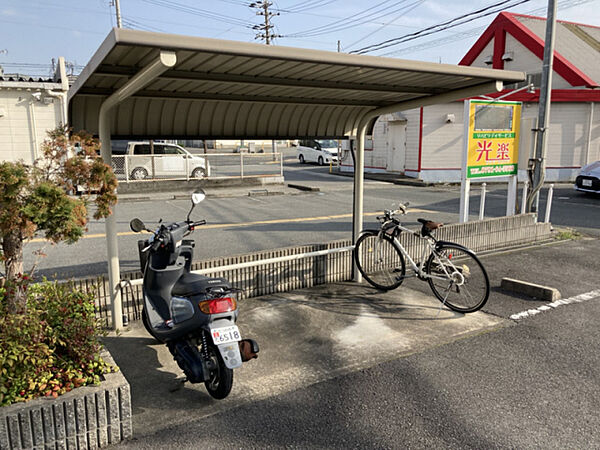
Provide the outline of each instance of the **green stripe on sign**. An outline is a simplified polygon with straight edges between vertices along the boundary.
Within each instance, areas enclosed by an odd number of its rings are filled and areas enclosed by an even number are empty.
[[[468,167],[467,178],[489,177],[498,176],[517,175],[517,164],[501,164],[503,165],[483,166],[472,166]]]
[[[507,138],[512,138],[516,137],[514,132],[475,132],[477,133],[473,133],[473,139],[481,139],[488,138],[486,139],[493,138],[491,139],[500,138],[498,139]]]

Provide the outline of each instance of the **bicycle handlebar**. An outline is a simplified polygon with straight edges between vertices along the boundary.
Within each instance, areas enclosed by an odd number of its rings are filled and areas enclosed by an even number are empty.
[[[407,202],[403,204],[401,202],[398,206],[398,209],[392,210],[384,210],[384,216],[378,217],[378,219],[382,220],[389,220],[395,215],[400,214],[405,215],[407,212],[407,208],[409,204],[409,202]]]

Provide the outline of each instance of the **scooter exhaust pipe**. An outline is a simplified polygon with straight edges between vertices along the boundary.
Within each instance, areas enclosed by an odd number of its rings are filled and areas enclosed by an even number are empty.
[[[196,346],[192,345],[187,341],[176,341],[178,342],[168,344],[169,349],[178,365],[182,369],[188,380],[192,383],[200,383],[205,381],[209,378],[210,368],[208,367],[204,368],[202,355]]]

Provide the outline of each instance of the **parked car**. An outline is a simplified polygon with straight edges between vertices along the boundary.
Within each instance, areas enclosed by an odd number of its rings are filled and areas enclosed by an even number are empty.
[[[328,164],[331,162],[337,162],[338,152],[338,142],[335,140],[313,140],[309,139],[307,140],[299,140],[296,149],[298,159],[300,163],[311,162],[315,162],[321,165]]]
[[[590,164],[583,167],[580,172],[576,179],[574,188],[579,191],[600,194],[600,161],[595,162]]]
[[[210,166],[208,161],[203,157],[192,154],[179,145],[167,143],[153,143],[153,156],[152,156],[150,142],[129,142],[126,152],[127,164],[130,179],[137,180],[142,180],[152,176],[153,173],[155,177],[183,178],[181,177],[202,178],[210,176]]]

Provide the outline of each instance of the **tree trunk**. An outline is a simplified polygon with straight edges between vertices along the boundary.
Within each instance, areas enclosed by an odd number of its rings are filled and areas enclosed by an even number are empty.
[[[8,305],[8,312],[13,313],[25,311],[26,305],[26,301],[25,292],[19,279],[23,272],[23,238],[20,230],[15,230],[4,236],[2,243],[5,262],[5,267],[6,281],[11,284],[14,283],[14,288],[7,291],[6,297]]]

